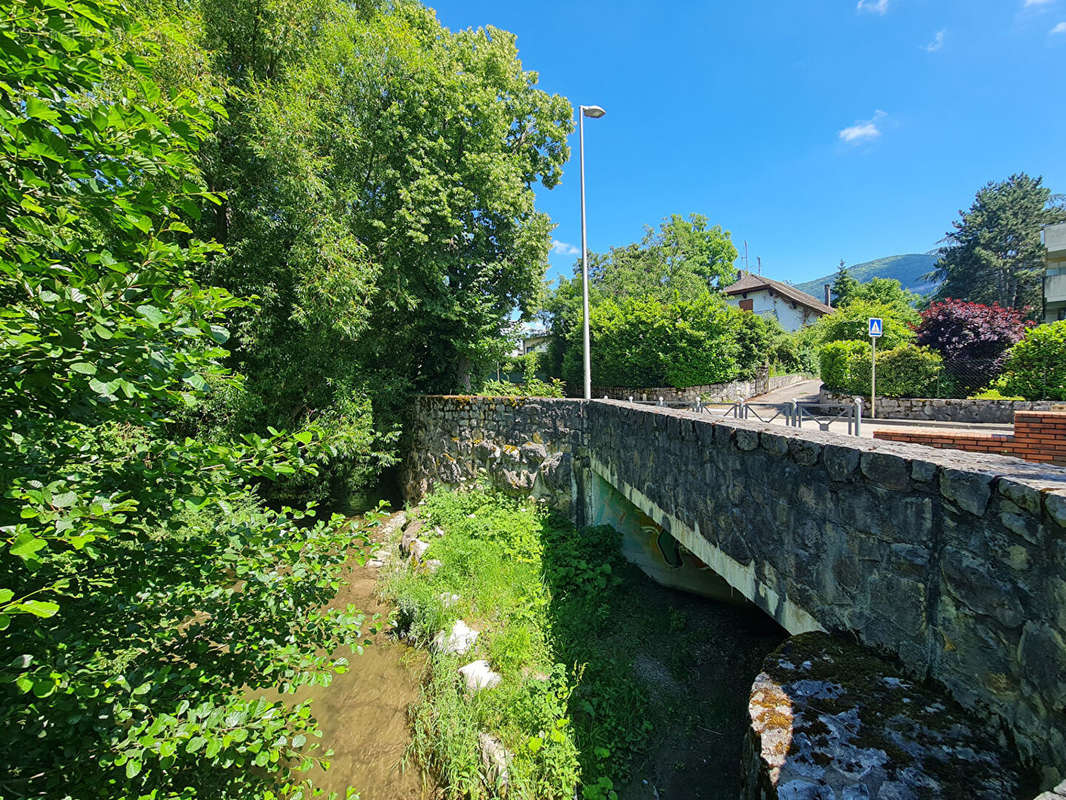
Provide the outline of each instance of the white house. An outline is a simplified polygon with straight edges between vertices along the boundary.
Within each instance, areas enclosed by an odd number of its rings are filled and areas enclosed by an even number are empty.
[[[738,281],[723,289],[728,303],[743,310],[764,316],[773,316],[787,332],[795,331],[834,311],[830,306],[786,283],[741,271]]]

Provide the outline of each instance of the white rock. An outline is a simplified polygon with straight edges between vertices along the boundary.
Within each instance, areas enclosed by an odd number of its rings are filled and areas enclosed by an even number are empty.
[[[442,561],[435,559],[427,560],[424,565],[429,573],[434,574],[442,565]]]
[[[458,594],[441,593],[439,597],[444,607],[448,608],[455,605],[459,601],[460,597]]]
[[[472,647],[478,636],[478,632],[469,628],[463,620],[457,620],[450,632],[441,631],[435,636],[432,644],[435,651],[443,653],[449,653],[464,654]]]
[[[466,687],[469,691],[475,692],[482,689],[492,689],[502,681],[502,676],[492,670],[487,660],[477,660],[460,668],[459,673],[463,676]]]
[[[433,529],[434,533],[439,537],[443,537],[445,535],[445,531],[439,526],[435,526]]]
[[[499,788],[507,787],[509,783],[509,763],[512,755],[506,750],[498,739],[486,733],[480,733],[478,739],[481,762],[487,779],[490,785]]]
[[[421,560],[429,548],[429,544],[421,540],[415,539],[410,544],[409,550],[412,557],[417,560]]]

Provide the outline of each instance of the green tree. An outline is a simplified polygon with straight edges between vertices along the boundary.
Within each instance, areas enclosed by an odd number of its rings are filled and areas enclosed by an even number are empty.
[[[1021,396],[1029,400],[1066,400],[1066,320],[1037,326],[1028,331],[1025,337],[1009,351],[999,385],[1006,394]]]
[[[718,226],[709,226],[709,220],[701,214],[692,214],[687,219],[675,213],[662,222],[658,229],[647,229],[641,242],[611,249],[607,254],[589,254],[590,284],[594,285],[600,296],[618,298],[652,295],[668,302],[676,296],[689,297],[732,283],[736,278],[735,261],[738,255],[729,233]],[[575,268],[575,276],[579,275],[580,263]]]
[[[261,421],[292,427],[325,417],[340,440],[332,473],[339,488],[363,481],[383,463],[360,457],[368,431],[383,448],[412,391],[455,391],[486,373],[506,353],[504,332],[516,307],[529,316],[539,303],[552,225],[534,206],[533,184],[557,184],[573,125],[569,102],[537,89],[537,75],[521,68],[513,35],[493,28],[448,32],[430,10],[415,2],[349,4],[338,0],[202,0],[192,4],[161,4],[151,27],[168,50],[189,63],[172,71],[183,77],[205,63],[225,97],[228,119],[202,148],[202,167],[211,187],[228,199],[197,228],[224,244],[225,252],[204,270],[204,279],[260,301],[234,321],[233,366],[247,376],[247,413],[235,420],[239,430]],[[187,29],[195,49],[171,42],[173,29]],[[289,493],[305,493],[309,487],[299,483]]]
[[[916,310],[908,306],[901,307],[894,304],[854,298],[848,305],[838,309],[832,314],[822,317],[809,330],[805,337],[818,345],[836,341],[859,341],[869,343],[868,330],[868,318],[881,318],[883,322],[883,334],[878,343],[879,348],[889,349],[914,341],[916,337],[914,329],[922,319]]]
[[[845,264],[842,258],[831,288],[831,292],[834,306],[841,306],[846,304],[851,299],[854,292],[860,284],[850,273]]]
[[[263,697],[328,678],[345,664],[328,654],[357,640],[359,620],[352,610],[324,615],[318,611],[336,591],[352,534],[338,524],[312,523],[306,511],[268,510],[257,497],[257,485],[315,467],[316,432],[250,434],[236,441],[175,436],[174,421],[183,407],[195,409],[208,400],[208,385],[239,392],[240,380],[225,369],[226,315],[245,302],[195,279],[217,247],[192,235],[190,223],[217,202],[195,164],[217,106],[190,91],[170,93],[152,78],[159,55],[138,42],[120,5],[110,0],[9,0],[0,4],[0,150],[4,167],[0,171],[0,349],[5,367],[0,373],[0,623],[7,651],[0,709],[4,796],[100,798],[293,796],[292,772],[319,758],[309,708]]]
[[[941,248],[932,276],[942,281],[935,299],[957,298],[987,304],[997,303],[1008,308],[1029,308],[1034,316],[1040,313],[1042,301],[1042,280],[1044,272],[1044,248],[1040,239],[1041,229],[1046,225],[1066,220],[1066,212],[1059,197],[1053,195],[1041,180],[1019,172],[1000,182],[991,182],[979,190],[969,210],[960,212],[960,219],[953,223],[954,230],[947,234],[947,245]]]

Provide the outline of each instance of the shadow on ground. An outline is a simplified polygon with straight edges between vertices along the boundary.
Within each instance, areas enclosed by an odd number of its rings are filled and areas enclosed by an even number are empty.
[[[586,787],[591,776],[613,775],[620,800],[718,798],[736,796],[739,790],[741,749],[746,727],[749,690],[763,660],[788,634],[753,606],[716,602],[663,587],[620,558],[619,535],[607,527],[560,535],[560,526],[544,527],[544,576],[552,594],[550,614],[556,661],[584,670],[570,703]]]

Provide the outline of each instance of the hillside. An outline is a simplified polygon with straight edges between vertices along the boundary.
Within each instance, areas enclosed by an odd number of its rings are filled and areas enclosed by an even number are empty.
[[[938,284],[923,277],[932,270],[937,257],[935,253],[897,255],[882,258],[848,267],[850,274],[860,282],[866,282],[876,277],[898,279],[904,288],[922,295],[931,295]],[[807,282],[795,284],[797,288],[818,298],[823,297],[823,284],[834,282],[835,272]]]

